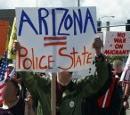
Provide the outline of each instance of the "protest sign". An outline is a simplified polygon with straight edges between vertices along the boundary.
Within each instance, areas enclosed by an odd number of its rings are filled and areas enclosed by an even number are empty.
[[[104,49],[104,54],[108,55],[109,56],[128,56],[130,49],[130,32],[107,32],[106,35]]]
[[[47,71],[56,72],[65,70],[70,71],[75,71],[85,69],[90,74],[94,73],[94,67],[93,63],[94,51],[92,48],[92,44],[94,40],[96,31],[96,11],[95,7],[84,8],[86,7],[81,8],[77,7],[79,8],[17,8],[16,11],[16,16],[17,20],[16,24],[17,26],[17,33],[18,41],[21,43],[22,47],[17,56],[17,63],[16,65],[17,71],[23,71],[21,70],[27,71],[29,70],[41,72],[39,71]]]

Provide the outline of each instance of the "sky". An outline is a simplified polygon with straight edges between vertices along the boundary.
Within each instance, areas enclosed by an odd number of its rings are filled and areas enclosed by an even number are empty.
[[[130,18],[130,9],[129,4],[130,6],[130,0],[80,0],[80,6],[96,6],[97,12],[97,17],[98,21],[99,19],[104,22],[104,26],[106,21],[110,21],[111,25],[120,24],[125,24],[128,18],[129,20]],[[78,0],[0,0],[0,9],[14,9],[16,7],[74,7],[78,5]],[[110,17],[113,16],[114,16],[114,18]]]

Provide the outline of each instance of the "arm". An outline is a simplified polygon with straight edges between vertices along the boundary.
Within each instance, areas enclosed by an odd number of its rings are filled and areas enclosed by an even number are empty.
[[[130,94],[130,83],[126,83],[126,85],[124,91],[124,96],[128,96],[126,97],[128,98]]]
[[[103,47],[103,43],[101,39],[98,36],[94,41],[94,43],[92,45],[95,50],[95,52],[97,56],[95,58],[95,62],[96,70],[97,74],[93,76],[86,77],[84,80],[80,80],[80,82],[78,83],[81,93],[82,96],[87,97],[99,91],[104,85],[107,80],[109,75],[109,71],[110,71],[108,67],[108,62],[107,64],[106,59],[105,54],[104,56],[101,52],[101,48]]]
[[[107,80],[109,75],[108,70],[108,66],[107,62],[103,61],[104,62],[100,61],[102,62],[98,61],[100,62],[96,62],[96,67],[97,75],[85,77],[84,79],[80,80],[77,82],[79,87],[79,89],[81,93],[82,96],[87,97],[93,94],[98,92],[103,86]]]
[[[50,84],[50,80],[47,78],[41,78],[37,75],[33,74],[35,73],[29,72],[20,72],[20,76],[22,77],[23,81],[23,82],[28,89],[31,94],[33,95],[37,95],[37,91],[41,88],[44,90],[42,91],[46,91],[48,88]]]
[[[123,99],[123,104],[124,108],[128,109],[129,107],[128,99],[130,94],[130,80],[129,82],[130,76],[130,71],[128,67],[128,71],[127,69],[126,74],[124,79],[125,79],[124,83],[125,82],[124,92]]]
[[[126,83],[124,90],[123,103],[124,108],[127,109],[129,108],[129,104],[128,100],[130,93],[130,84],[128,83]]]

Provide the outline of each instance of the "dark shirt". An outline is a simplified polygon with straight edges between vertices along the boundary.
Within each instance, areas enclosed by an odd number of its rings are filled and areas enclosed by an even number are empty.
[[[8,109],[6,109],[0,108],[0,115],[24,115],[24,104],[22,100],[18,100],[20,101],[14,106]]]
[[[56,85],[56,115],[60,115],[59,107],[61,103],[62,97],[62,93],[63,95],[64,91],[69,90],[70,92],[74,90],[76,86],[75,86],[73,82],[71,81],[67,86],[63,86],[57,82]]]
[[[66,88],[57,82],[56,85],[56,112],[57,114],[55,115],[60,115],[59,111],[59,107],[62,97],[62,95],[65,89]]]

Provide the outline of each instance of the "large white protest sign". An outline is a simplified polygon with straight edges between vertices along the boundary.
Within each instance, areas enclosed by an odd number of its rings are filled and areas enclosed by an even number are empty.
[[[94,71],[94,67],[93,63],[94,51],[92,48],[92,42],[94,41],[96,30],[96,8],[94,7],[85,8],[85,7],[81,8],[77,7],[79,8],[17,8],[16,10],[17,26],[17,34],[18,40],[21,44],[23,48],[22,48],[17,56],[17,63],[16,65],[17,71],[26,71],[30,70],[39,72],[42,71],[52,71],[50,72],[57,71],[61,71],[65,70],[70,71],[75,71],[85,69],[91,75]]]
[[[104,54],[108,55],[109,56],[128,56],[130,49],[130,32],[107,32],[106,35],[104,49]]]

